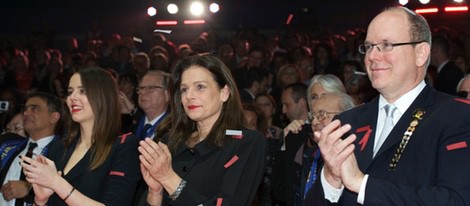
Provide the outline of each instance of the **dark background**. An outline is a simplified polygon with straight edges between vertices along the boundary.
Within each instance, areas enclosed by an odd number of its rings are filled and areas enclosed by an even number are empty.
[[[25,34],[42,30],[54,33],[59,40],[68,36],[84,36],[89,29],[92,21],[98,23],[105,34],[116,33],[141,37],[145,39],[156,27],[154,23],[158,19],[183,19],[181,9],[178,17],[171,17],[161,12],[155,17],[149,17],[146,13],[146,7],[151,6],[166,5],[166,0],[48,0],[0,0],[0,36]],[[295,15],[290,26],[299,26],[315,28],[327,28],[333,33],[344,33],[345,29],[360,28],[366,28],[371,18],[387,6],[397,5],[397,0],[264,0],[218,0],[221,7],[220,13],[206,17],[206,25],[191,25],[171,27],[159,27],[163,29],[173,29],[172,38],[178,43],[193,39],[202,31],[215,28],[221,34],[234,32],[240,28],[254,28],[263,32],[271,32],[285,28],[285,23],[289,14]],[[439,15],[426,16],[430,22],[431,26],[435,26],[455,24],[459,27],[468,28],[470,23],[468,14],[450,15]],[[440,5],[452,1],[435,0],[430,3]],[[174,0],[173,2],[181,4],[190,1]],[[417,4],[411,2],[408,7],[415,8]]]

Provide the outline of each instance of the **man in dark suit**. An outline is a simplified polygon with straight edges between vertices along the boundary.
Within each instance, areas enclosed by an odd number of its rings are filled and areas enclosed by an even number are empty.
[[[437,75],[436,80],[433,86],[439,91],[454,95],[456,95],[456,88],[460,80],[464,75],[461,69],[455,65],[451,60],[450,62],[449,53],[449,43],[447,39],[442,36],[437,35],[433,37],[432,41],[431,60],[431,64],[437,68]]]
[[[143,140],[146,137],[154,138],[154,133],[157,127],[168,115],[169,102],[171,98],[171,96],[169,88],[172,84],[172,79],[170,74],[157,70],[149,70],[142,78],[137,89],[138,97],[138,104],[145,114],[138,122],[136,126],[135,132],[136,136]]]
[[[24,129],[29,134],[29,138],[11,137],[11,134],[7,134],[8,138],[0,138],[1,166],[0,180],[2,184],[1,190],[2,196],[0,199],[0,205],[5,206],[23,206],[27,202],[31,203],[28,195],[31,190],[31,184],[27,182],[22,174],[21,166],[19,164],[20,160],[18,156],[27,154],[29,149],[33,157],[39,154],[43,155],[47,154],[50,142],[59,140],[58,134],[61,126],[60,124],[63,108],[63,102],[58,98],[50,94],[41,92],[34,93],[28,97],[23,114],[24,116]],[[36,145],[32,147],[29,145]]]
[[[359,47],[359,51],[365,55],[365,65],[373,86],[380,92],[380,96],[369,103],[345,112],[320,132],[315,132],[324,162],[320,177],[306,197],[306,205],[325,205],[333,203],[341,205],[470,205],[470,199],[470,159],[468,143],[470,134],[469,101],[438,92],[423,82],[430,59],[431,32],[425,18],[403,7],[394,7],[386,10],[375,17],[369,25],[365,43]],[[380,134],[390,128],[390,133]]]

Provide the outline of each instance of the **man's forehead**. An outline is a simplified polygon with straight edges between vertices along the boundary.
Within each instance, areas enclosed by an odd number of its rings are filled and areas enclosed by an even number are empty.
[[[41,98],[37,97],[32,97],[28,99],[26,103],[26,106],[30,105],[43,106],[47,104],[46,101]]]
[[[150,83],[161,83],[162,79],[162,75],[156,74],[149,74],[145,75],[142,79],[141,83],[149,84]]]
[[[395,38],[401,37],[403,38],[404,36],[409,37],[409,22],[405,12],[400,10],[392,10],[383,12],[374,18],[371,22],[368,28],[367,34],[366,41],[370,41],[372,39],[376,41],[381,40],[389,40]]]

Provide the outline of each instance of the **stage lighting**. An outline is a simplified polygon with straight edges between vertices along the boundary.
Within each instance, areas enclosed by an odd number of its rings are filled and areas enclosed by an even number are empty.
[[[147,14],[150,16],[154,16],[158,13],[157,12],[156,8],[152,7],[149,7],[147,10]]]
[[[454,0],[454,2],[458,3],[462,3],[464,1],[462,0]]]
[[[410,1],[407,0],[399,0],[400,5],[404,6]]]
[[[200,16],[204,11],[204,7],[202,3],[200,2],[193,2],[190,7],[190,13],[196,16]]]
[[[427,4],[431,1],[429,0],[420,0],[418,1],[422,4]]]
[[[176,14],[178,11],[179,10],[177,5],[172,3],[170,4],[168,4],[167,9],[170,14]]]
[[[211,3],[209,7],[209,10],[213,13],[217,13],[218,12],[220,8],[218,4],[216,3]]]

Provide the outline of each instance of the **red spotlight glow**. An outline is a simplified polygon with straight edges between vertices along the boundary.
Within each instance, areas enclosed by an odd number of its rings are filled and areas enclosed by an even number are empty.
[[[184,20],[184,24],[188,24],[186,25],[193,24],[204,24],[205,22],[205,20]]]
[[[426,8],[422,9],[416,9],[415,12],[421,14],[432,13],[436,13],[438,12],[438,8]]]
[[[168,20],[170,21],[158,21],[157,20],[156,25],[161,26],[169,26],[176,25],[179,23],[176,21]]]
[[[445,12],[455,12],[464,11],[464,12],[468,11],[468,6],[460,6],[456,7],[445,7]]]

